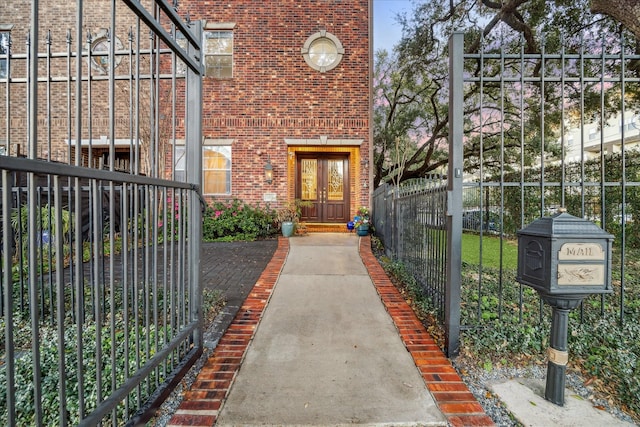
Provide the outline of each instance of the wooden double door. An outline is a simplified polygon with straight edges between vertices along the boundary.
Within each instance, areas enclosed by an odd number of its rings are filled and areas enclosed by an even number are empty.
[[[311,202],[311,206],[302,208],[301,221],[324,223],[345,223],[349,221],[350,214],[349,191],[350,187],[349,176],[349,160],[347,154],[316,154],[299,154],[296,158],[296,198],[305,201]]]

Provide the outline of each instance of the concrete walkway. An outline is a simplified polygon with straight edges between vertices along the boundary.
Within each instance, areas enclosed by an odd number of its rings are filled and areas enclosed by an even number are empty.
[[[345,233],[320,233],[280,240],[276,253],[190,390],[169,425],[408,425],[493,425],[489,419],[388,278],[371,253],[369,239]]]
[[[217,425],[256,425],[266,422],[277,425],[337,425],[341,424],[446,425],[445,418],[437,407],[382,303],[360,258],[357,249],[358,239],[347,234],[314,234],[290,240],[291,248],[273,295],[233,386],[220,414]]]

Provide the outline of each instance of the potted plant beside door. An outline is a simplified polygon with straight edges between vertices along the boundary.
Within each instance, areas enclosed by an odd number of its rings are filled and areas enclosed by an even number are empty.
[[[277,211],[277,219],[284,237],[289,237],[294,234],[299,226],[299,221],[302,214],[302,207],[313,207],[313,203],[310,201],[304,201],[296,198],[296,200],[289,202]]]
[[[290,237],[293,235],[295,228],[295,224],[298,219],[298,211],[294,203],[288,203],[287,205],[277,210],[277,219],[281,229],[282,235],[285,237]]]
[[[364,236],[368,235],[369,231],[369,209],[363,206],[358,209],[357,214],[354,218],[354,227],[356,230],[358,236]]]

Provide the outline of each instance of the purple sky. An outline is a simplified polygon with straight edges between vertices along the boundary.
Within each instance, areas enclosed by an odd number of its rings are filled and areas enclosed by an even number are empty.
[[[402,12],[408,12],[412,10],[412,0],[373,0],[374,32],[374,50],[383,49],[390,51],[395,43],[401,38],[401,29],[395,18],[396,14]]]

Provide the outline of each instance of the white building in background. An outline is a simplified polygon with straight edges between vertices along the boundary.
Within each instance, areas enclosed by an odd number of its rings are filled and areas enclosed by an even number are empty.
[[[602,129],[595,123],[585,124],[582,129],[582,136],[580,128],[574,128],[569,130],[566,134],[564,139],[565,149],[565,162],[578,162],[583,158],[587,160],[599,157],[602,150],[606,154],[618,153],[622,151],[622,143],[624,137],[624,145],[625,151],[640,148],[640,113],[632,112],[626,112],[624,117],[620,114],[610,118]]]

